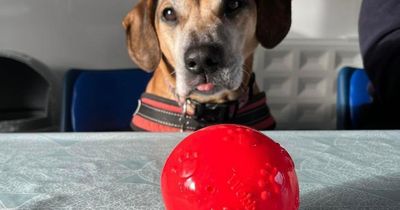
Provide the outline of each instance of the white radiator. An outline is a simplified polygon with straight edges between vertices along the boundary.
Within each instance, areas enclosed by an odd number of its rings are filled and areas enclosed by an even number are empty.
[[[359,50],[358,40],[320,40],[322,39],[304,40],[299,39],[297,40],[286,40],[273,50],[266,50],[260,47],[257,51],[255,56],[254,67],[258,84],[266,92],[270,108],[278,123],[277,129],[283,130],[304,129],[336,129],[336,81],[339,69],[344,66],[349,66],[362,67],[362,62]]]

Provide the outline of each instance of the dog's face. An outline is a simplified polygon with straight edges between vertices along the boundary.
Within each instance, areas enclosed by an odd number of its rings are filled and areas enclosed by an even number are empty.
[[[127,16],[124,21],[124,25],[127,30],[129,52],[134,61],[143,69],[152,70],[156,69],[161,59],[172,68],[163,76],[169,77],[175,91],[175,95],[182,100],[189,97],[203,103],[207,102],[220,103],[237,99],[246,89],[251,72],[251,56],[260,41],[264,47],[272,47],[281,41],[288,31],[290,26],[290,0],[157,0],[142,0]]]
[[[233,1],[207,0],[198,1],[194,0],[160,0],[157,7],[155,17],[155,26],[161,49],[166,58],[174,68],[176,77],[176,94],[181,98],[185,98],[189,96],[199,101],[211,101],[216,102],[228,100],[234,100],[240,94],[244,71],[244,61],[254,50],[258,43],[255,35],[257,14],[256,6],[254,0],[237,0]]]

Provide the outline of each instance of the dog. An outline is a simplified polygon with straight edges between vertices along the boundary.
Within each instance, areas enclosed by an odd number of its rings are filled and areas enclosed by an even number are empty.
[[[132,126],[134,130],[159,132],[166,131],[189,131],[198,129],[209,125],[221,123],[236,123],[246,125],[261,130],[275,128],[275,121],[269,111],[264,93],[260,91],[255,81],[252,69],[253,55],[255,50],[259,44],[266,48],[272,48],[279,44],[287,34],[291,25],[291,0],[140,0],[126,16],[123,21],[123,25],[126,32],[126,42],[129,56],[142,70],[153,73],[132,120]]]

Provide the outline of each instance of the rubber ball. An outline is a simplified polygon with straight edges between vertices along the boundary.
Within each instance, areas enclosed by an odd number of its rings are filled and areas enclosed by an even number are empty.
[[[277,143],[262,133],[248,127],[230,124],[223,124],[206,127],[190,134],[179,143],[166,160],[161,177],[161,190],[166,210],[288,210],[295,210],[299,208],[299,187],[294,164],[288,152]]]

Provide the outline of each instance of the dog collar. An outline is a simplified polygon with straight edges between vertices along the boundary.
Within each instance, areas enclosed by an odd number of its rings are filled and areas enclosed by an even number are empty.
[[[273,129],[275,126],[275,120],[271,115],[268,107],[266,104],[266,97],[264,91],[250,98],[245,105],[240,108],[237,101],[220,104],[195,104],[195,114],[187,114],[185,107],[186,106],[180,107],[176,101],[171,100],[147,93],[144,93],[139,101],[138,107],[132,119],[131,125],[133,130],[140,131],[163,132],[194,131],[207,126],[215,124],[227,123],[240,124],[248,126],[258,130],[262,130]],[[191,101],[192,104],[197,102]]]

